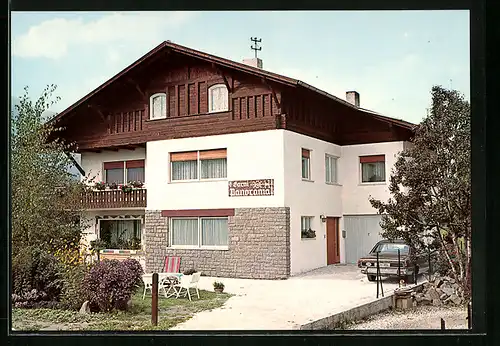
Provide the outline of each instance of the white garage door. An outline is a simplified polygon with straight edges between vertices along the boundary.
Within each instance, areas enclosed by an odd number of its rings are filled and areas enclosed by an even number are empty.
[[[345,239],[346,263],[357,263],[357,260],[368,253],[378,241],[382,240],[382,237],[380,236],[381,228],[379,224],[381,220],[381,215],[344,215],[344,229],[346,234]]]

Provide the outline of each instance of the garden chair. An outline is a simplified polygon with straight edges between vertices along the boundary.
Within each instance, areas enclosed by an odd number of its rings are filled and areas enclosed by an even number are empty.
[[[195,289],[197,294],[198,299],[200,299],[200,297],[198,287],[198,283],[200,279],[201,275],[201,272],[197,272],[191,275],[182,276],[180,279],[180,283],[176,285],[173,286],[173,288],[176,292],[177,294],[176,298],[180,298],[179,297],[183,290],[187,290],[184,296],[188,295],[190,302],[191,298],[190,289]]]
[[[141,276],[144,284],[143,301],[145,298],[145,297],[147,290],[150,290],[152,294],[152,275],[150,274],[145,274]]]
[[[179,273],[180,271],[180,266],[181,258],[176,256],[166,256],[165,261],[164,269],[164,273]]]

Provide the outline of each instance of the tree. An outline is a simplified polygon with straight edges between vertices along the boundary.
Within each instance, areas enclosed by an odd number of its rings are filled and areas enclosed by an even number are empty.
[[[11,121],[11,151],[12,221],[12,243],[14,256],[23,248],[34,247],[50,251],[65,248],[71,243],[76,250],[81,238],[82,230],[85,225],[80,222],[82,211],[80,205],[80,199],[83,187],[83,183],[72,178],[68,168],[72,163],[65,152],[70,147],[58,140],[51,139],[51,135],[60,130],[44,120],[44,112],[58,100],[51,100],[56,87],[52,85],[45,88],[42,94],[34,104],[29,97],[27,88],[16,106],[17,114]]]
[[[370,198],[371,205],[382,214],[382,236],[388,239],[404,239],[416,248],[430,247],[439,250],[445,257],[451,274],[461,285],[466,296],[470,295],[471,227],[470,137],[470,105],[458,91],[445,89],[439,86],[434,86],[431,91],[432,99],[432,106],[427,116],[418,127],[411,145],[398,155],[395,166],[391,174],[389,188],[392,197],[386,202]]]

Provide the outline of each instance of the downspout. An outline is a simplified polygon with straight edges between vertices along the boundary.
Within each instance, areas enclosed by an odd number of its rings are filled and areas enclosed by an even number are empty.
[[[78,170],[82,176],[85,176],[85,172],[78,162],[75,159],[68,151],[65,151],[65,153],[75,166]]]

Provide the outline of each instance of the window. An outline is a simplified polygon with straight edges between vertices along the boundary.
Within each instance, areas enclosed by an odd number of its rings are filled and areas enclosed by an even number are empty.
[[[364,156],[360,157],[361,171],[361,175],[362,175],[361,179],[362,183],[373,182],[385,182],[385,155],[377,155],[375,156]]]
[[[337,158],[333,156],[326,154],[325,157],[325,179],[326,183],[337,183]]]
[[[228,218],[216,218],[203,217],[199,218],[171,218],[171,237],[170,242],[172,246],[205,248],[216,247],[228,247]]]
[[[209,101],[209,112],[215,112],[228,111],[229,107],[228,106],[228,92],[227,87],[223,84],[217,84],[212,86],[208,89]]]
[[[139,250],[141,247],[141,220],[135,219],[133,220],[100,220],[99,223],[100,226],[99,231],[99,238],[105,242],[105,247],[108,249],[120,249]]]
[[[310,179],[310,150],[304,149],[302,149],[302,178],[308,180]]]
[[[104,162],[104,180],[106,184],[116,183],[117,184],[123,184],[126,182],[137,181],[144,182],[145,178],[144,165],[144,160],[132,160],[128,161]]]
[[[313,217],[307,216],[302,216],[301,219],[301,230],[303,231],[307,231],[310,229],[312,229],[311,224],[312,226],[312,221]]]
[[[150,120],[166,118],[167,114],[166,105],[166,93],[156,93],[150,97]]]
[[[222,179],[227,178],[227,153],[226,149],[216,149],[214,150],[208,150],[188,152],[172,153],[170,154],[171,166],[171,181],[177,181],[187,180]]]
[[[314,230],[312,228],[312,223],[313,217],[307,216],[302,216],[301,219],[301,237],[302,239],[307,238],[312,239],[316,238],[316,234]]]

